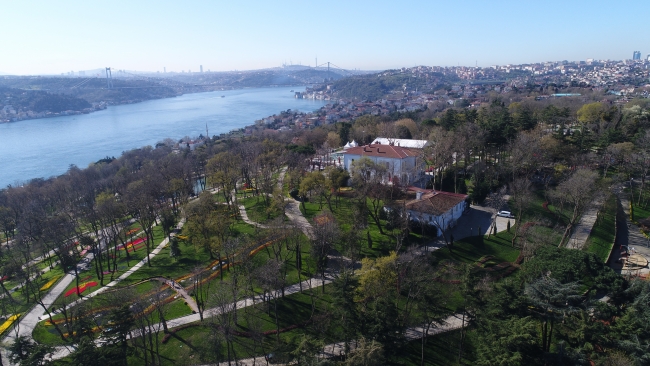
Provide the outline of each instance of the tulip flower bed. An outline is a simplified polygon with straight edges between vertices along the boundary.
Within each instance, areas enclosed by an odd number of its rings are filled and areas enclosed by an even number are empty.
[[[95,281],[91,281],[82,284],[67,291],[64,295],[66,297],[71,296],[69,295],[75,294],[79,295],[85,291],[87,289],[91,287],[97,286],[99,284]]]
[[[10,317],[1,325],[0,326],[0,334],[4,333],[20,316],[22,314],[18,313],[20,314],[16,314]]]
[[[148,238],[144,237],[146,238],[139,238],[133,241],[128,243],[124,246],[119,247],[119,250],[125,250],[125,249],[129,252],[133,252],[138,250],[144,247],[145,245],[145,240]]]
[[[53,278],[45,284],[38,290],[43,291],[44,291],[50,288],[60,277],[61,276],[57,276]]]
[[[128,236],[138,233],[141,229],[137,227],[136,228],[130,229],[130,230],[126,232],[127,237]]]

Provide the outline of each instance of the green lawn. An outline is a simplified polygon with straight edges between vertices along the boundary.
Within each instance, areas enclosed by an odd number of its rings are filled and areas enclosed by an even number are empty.
[[[262,196],[254,196],[256,197],[238,198],[238,204],[244,206],[249,219],[252,221],[262,224],[269,223],[267,222],[274,220],[278,216],[276,213],[267,211],[267,207],[264,200]]]
[[[448,248],[443,248],[433,252],[434,256],[441,260],[448,259],[466,263],[473,263],[477,261],[482,257],[488,255],[495,256],[494,261],[498,262],[514,262],[517,258],[520,251],[511,245],[512,234],[504,231],[490,237],[484,236],[475,236],[456,241],[452,247],[451,252]]]
[[[544,192],[540,190],[534,192],[533,198],[527,207],[526,206],[523,212],[522,219],[523,222],[544,220],[554,224],[558,221],[558,213],[559,207],[556,207],[549,203],[547,207],[549,209],[544,209],[543,203],[548,202],[544,196]],[[570,211],[566,206],[559,216],[560,224],[565,226],[570,214]],[[510,206],[514,208],[514,205]]]
[[[630,201],[632,204],[634,211],[634,221],[638,221],[650,217],[650,204],[649,206],[650,198],[650,192],[646,189],[642,194],[640,205],[636,205],[639,200],[639,192],[640,186],[635,185],[633,192],[632,197],[630,197]],[[624,190],[630,195],[629,187]]]
[[[359,234],[361,241],[361,257],[367,257],[374,258],[387,255],[392,251],[396,249],[396,240],[391,231],[386,226],[386,220],[380,220],[384,234],[381,234],[377,225],[370,215],[366,216],[367,227]],[[352,198],[344,196],[340,196],[337,201],[337,197],[332,197],[332,202],[333,214],[343,233],[346,233],[350,231],[355,220],[356,212]],[[323,208],[321,209],[317,199],[313,202],[305,202],[304,208],[301,202],[300,209],[304,216],[313,224],[313,218],[318,215],[324,212],[329,212],[329,208],[323,199]],[[434,238],[415,232],[411,232],[409,236],[405,241],[402,247],[402,251],[409,245],[420,245],[430,241]],[[338,248],[343,254],[346,251],[345,242]],[[368,237],[372,243],[372,248],[369,246]]]
[[[586,243],[585,247],[588,252],[596,254],[604,263],[609,256],[613,246],[616,234],[615,230],[617,206],[617,201],[616,196],[612,194],[608,197],[599,213],[599,218],[593,228]]]

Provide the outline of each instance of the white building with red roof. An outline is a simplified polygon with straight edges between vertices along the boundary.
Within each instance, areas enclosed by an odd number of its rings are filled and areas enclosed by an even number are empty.
[[[442,232],[456,225],[457,221],[467,209],[467,195],[441,191],[418,191],[416,194],[416,199],[406,202],[405,206],[410,220],[417,221],[422,225],[426,225],[437,228],[438,236],[442,235]]]
[[[394,183],[398,182],[404,185],[410,184],[417,180],[423,173],[422,166],[419,162],[419,153],[415,150],[399,146],[379,144],[372,144],[349,148],[343,153],[344,159],[344,168],[351,173],[352,163],[364,157],[368,158],[377,164],[385,167],[388,175],[388,181]]]

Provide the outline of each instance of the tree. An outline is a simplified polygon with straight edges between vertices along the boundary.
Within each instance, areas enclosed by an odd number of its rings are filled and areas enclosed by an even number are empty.
[[[275,326],[277,331],[276,335],[278,342],[280,338],[280,328],[278,308],[279,291],[277,289],[284,286],[281,271],[283,264],[274,259],[270,259],[263,265],[256,270],[256,275],[257,281],[263,291],[263,296],[269,302],[269,316],[270,314],[270,305],[273,306]]]
[[[387,256],[374,259],[366,258],[362,259],[362,266],[358,273],[359,283],[356,294],[361,305],[362,323],[362,334],[370,339],[376,340],[383,345],[386,352],[390,354],[396,354],[404,341],[403,334],[404,324],[399,312],[399,294],[400,288],[398,258],[396,252],[392,252]]]
[[[237,358],[234,345],[233,345],[235,336],[234,332],[236,329],[236,319],[235,315],[237,310],[235,306],[237,300],[236,294],[231,293],[228,288],[227,284],[224,286],[219,286],[210,294],[209,303],[219,311],[213,312],[211,319],[212,326],[216,328],[217,331],[221,333],[221,337],[226,341],[227,351],[227,356],[228,364],[231,365],[231,361],[234,361],[237,365]]]
[[[624,164],[629,162],[632,153],[634,149],[634,144],[630,142],[625,142],[623,143],[617,143],[611,144],[607,147],[603,153],[603,161],[604,169],[603,176],[606,177],[608,169],[611,165],[619,166],[620,164]]]
[[[543,352],[550,352],[554,324],[570,314],[577,311],[583,300],[581,293],[581,286],[576,282],[572,282],[563,284],[551,277],[543,276],[526,286],[525,293],[532,305],[530,311],[541,320],[541,332],[542,348]]]
[[[350,350],[350,342],[357,336],[360,325],[359,323],[360,319],[356,303],[354,297],[358,284],[357,278],[351,270],[343,270],[335,277],[332,283],[333,290],[332,295],[332,300],[336,323],[338,323],[343,331],[343,340],[345,344],[345,350],[347,354]]]
[[[379,366],[385,364],[384,351],[384,346],[380,343],[373,339],[369,340],[363,336],[358,342],[357,347],[352,351],[350,353],[346,359],[345,364],[347,366]]]
[[[506,187],[504,186],[497,191],[490,193],[487,198],[486,201],[487,206],[491,209],[492,213],[490,228],[488,230],[488,239],[492,230],[493,227],[496,231],[496,215],[503,207],[506,203],[505,197],[506,191]]]
[[[524,210],[533,199],[532,193],[530,192],[531,182],[528,178],[518,178],[510,183],[510,190],[512,194],[512,199],[516,213],[515,218],[517,224],[515,227],[515,231],[512,240],[512,246],[514,247],[520,231],[520,229],[523,225],[522,219]],[[508,220],[508,232],[510,232],[510,220]]]
[[[351,170],[352,181],[355,188],[356,198],[360,204],[364,205],[367,209],[368,213],[374,221],[383,236],[384,233],[380,220],[380,210],[383,209],[385,202],[383,201],[389,197],[388,193],[388,188],[383,184],[387,173],[387,167],[374,162],[365,156],[360,159],[352,163]]]
[[[322,350],[324,346],[323,341],[312,337],[308,335],[302,335],[298,341],[296,348],[290,353],[299,365],[318,365],[319,361],[318,355]]]
[[[236,196],[236,184],[241,175],[241,161],[239,156],[226,150],[216,155],[208,161],[206,166],[208,182],[211,186],[219,188],[220,193],[222,194],[229,208],[235,204]]]
[[[180,257],[182,253],[180,248],[179,246],[178,239],[174,236],[171,240],[170,245],[170,255],[176,262],[178,259],[178,257]]]
[[[23,366],[42,366],[52,364],[45,358],[53,352],[53,348],[48,345],[35,343],[26,337],[21,336],[15,339],[14,343],[9,348],[10,355],[9,357],[12,364]]]
[[[145,245],[147,252],[147,264],[151,268],[150,254],[153,249],[153,242],[154,238],[153,231],[153,227],[158,218],[160,206],[156,196],[154,194],[159,191],[156,189],[156,185],[151,182],[155,179],[149,175],[147,181],[143,180],[134,181],[128,185],[126,198],[128,210],[140,225],[146,236]]]
[[[342,146],[341,142],[341,138],[338,133],[334,132],[335,131],[332,131],[328,132],[328,133],[326,142],[330,148],[337,148],[340,146]]]
[[[135,324],[133,315],[130,310],[128,303],[123,303],[121,306],[112,310],[109,315],[107,325],[102,334],[103,339],[105,339],[107,343],[104,347],[111,348],[115,351],[113,355],[116,365],[127,365],[128,347],[127,340],[131,331],[131,329]]]
[[[347,184],[350,177],[349,173],[344,169],[334,166],[328,166],[325,170],[325,174],[329,182],[328,186],[331,190],[331,193],[336,193],[336,204],[338,209],[340,189]],[[328,204],[331,211],[331,205],[328,199]]]
[[[14,235],[15,230],[16,226],[15,218],[10,208],[4,206],[0,206],[0,229],[5,236],[6,244],[8,245],[10,240]]]
[[[537,363],[538,351],[537,336],[537,326],[530,317],[511,317],[503,321],[488,321],[481,333],[481,342],[478,344],[476,364],[485,366],[496,365],[512,366]]]
[[[184,211],[187,218],[185,226],[188,236],[189,241],[195,245],[203,248],[209,254],[211,259],[215,259],[215,254],[220,260],[223,245],[230,234],[234,220],[230,212],[223,206],[215,206],[212,195],[208,192],[202,192],[197,201],[189,204]]]
[[[603,104],[599,102],[595,102],[593,103],[585,104],[576,112],[578,121],[582,124],[593,124],[598,122],[602,117],[605,112],[605,108]]]
[[[312,194],[319,197],[320,201],[320,209],[322,209],[322,198],[326,197],[330,211],[332,210],[330,201],[331,195],[331,187],[328,187],[328,182],[323,174],[319,171],[312,171],[305,176],[302,180],[300,184],[299,194],[304,197],[308,196],[311,198]],[[303,209],[304,207],[304,199],[303,201]]]
[[[327,266],[328,254],[335,244],[339,239],[341,234],[340,229],[334,217],[331,213],[326,212],[320,215],[319,215],[314,218],[315,225],[314,225],[310,251],[311,256],[316,262],[316,270],[320,275],[322,279],[324,279]],[[323,283],[323,293],[324,291],[324,281]]]

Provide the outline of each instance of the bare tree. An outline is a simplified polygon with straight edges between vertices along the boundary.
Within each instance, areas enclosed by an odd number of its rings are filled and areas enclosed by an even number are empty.
[[[212,326],[216,328],[217,331],[221,333],[222,338],[226,341],[228,362],[229,366],[233,360],[237,365],[237,356],[233,345],[235,336],[234,332],[236,325],[235,314],[236,316],[236,306],[237,298],[229,289],[227,282],[224,286],[219,286],[210,294],[209,303],[213,306],[215,311],[212,312],[211,319]]]
[[[279,293],[278,289],[283,285],[283,280],[281,274],[282,263],[279,262],[273,259],[270,259],[263,265],[256,270],[256,275],[257,281],[263,292],[263,297],[269,306],[269,315],[270,313],[270,306],[273,305],[274,317],[277,334],[277,339],[279,340],[280,329],[278,311],[278,303]]]
[[[315,223],[313,233],[311,249],[311,257],[315,259],[316,263],[316,270],[320,275],[321,279],[325,280],[325,273],[327,266],[328,255],[331,249],[333,249],[335,244],[341,235],[340,229],[333,215],[329,213],[324,213],[314,218]],[[322,291],[324,292],[324,281]]]
[[[512,195],[512,199],[516,213],[515,217],[516,223],[514,233],[512,240],[512,246],[514,247],[519,233],[523,223],[522,221],[523,213],[525,209],[531,201],[533,197],[530,190],[531,182],[529,179],[524,177],[525,178],[517,178],[512,182],[510,184],[510,191]]]
[[[573,228],[588,206],[594,198],[594,194],[598,191],[596,185],[598,177],[597,173],[588,169],[578,169],[567,179],[558,185],[558,187],[552,192],[552,196],[565,203],[567,203],[572,207],[572,211],[568,219],[568,223],[561,240],[559,246],[563,246],[568,239]]]

